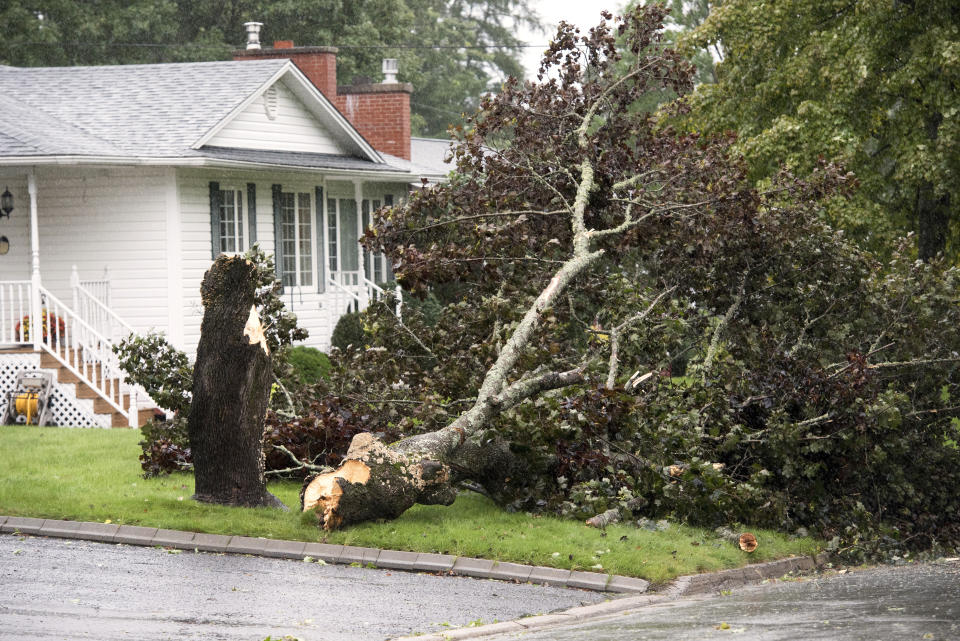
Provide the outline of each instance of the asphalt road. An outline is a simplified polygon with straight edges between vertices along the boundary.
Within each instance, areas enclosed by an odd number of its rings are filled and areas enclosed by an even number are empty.
[[[281,640],[286,634],[305,641],[375,640],[418,633],[436,632],[477,622],[490,623],[602,601],[608,596],[587,591],[453,577],[329,565],[244,556],[185,552],[175,554],[163,549],[2,534],[0,538],[0,640],[73,639],[122,640],[225,640],[262,641],[268,636]]]
[[[782,582],[736,589],[729,594],[690,598],[649,606],[634,614],[617,616],[579,625],[520,634],[490,637],[490,641],[503,641],[520,638],[525,641],[715,641],[726,639],[735,641],[960,641],[960,559],[938,563],[884,567],[792,582]]]

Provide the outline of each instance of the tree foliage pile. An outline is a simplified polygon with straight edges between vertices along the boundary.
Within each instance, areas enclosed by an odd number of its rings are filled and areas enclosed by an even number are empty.
[[[857,183],[839,168],[815,160],[803,180],[781,170],[760,191],[730,149],[735,139],[675,133],[633,107],[651,87],[689,90],[689,69],[668,51],[653,47],[663,10],[650,6],[631,13],[618,36],[602,26],[581,39],[562,24],[537,84],[508,83],[501,94],[489,98],[461,134],[457,178],[448,185],[421,191],[406,206],[381,211],[366,239],[370,248],[391,255],[401,284],[415,294],[444,292],[444,306],[429,319],[410,308],[399,322],[388,303],[367,310],[365,343],[335,355],[331,393],[374,426],[407,436],[445,430],[475,403],[496,362],[538,297],[568,263],[572,236],[568,211],[585,198],[585,228],[617,232],[594,236],[602,252],[568,287],[564,296],[542,311],[504,386],[518,391],[571,373],[580,383],[534,395],[493,416],[474,438],[478,446],[506,441],[517,460],[515,471],[488,492],[503,505],[586,517],[617,505],[642,517],[668,516],[710,525],[738,521],[792,530],[808,527],[860,554],[960,543],[960,503],[953,489],[960,473],[957,439],[960,298],[957,270],[938,262],[914,262],[904,244],[886,264],[855,247],[816,215],[825,199],[843,198]],[[630,47],[635,65],[624,73],[616,43]],[[583,168],[589,164],[593,185],[583,190]]]

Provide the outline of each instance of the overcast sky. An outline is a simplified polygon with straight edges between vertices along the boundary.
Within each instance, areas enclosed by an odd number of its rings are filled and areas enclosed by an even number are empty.
[[[520,38],[533,45],[542,45],[537,47],[525,49],[524,64],[529,78],[535,77],[540,58],[545,48],[556,29],[557,24],[562,20],[573,23],[585,31],[599,22],[601,10],[606,9],[616,15],[625,4],[627,0],[599,0],[592,2],[588,0],[532,0],[531,5],[539,14],[548,30],[547,33],[535,34],[528,31],[521,31]]]

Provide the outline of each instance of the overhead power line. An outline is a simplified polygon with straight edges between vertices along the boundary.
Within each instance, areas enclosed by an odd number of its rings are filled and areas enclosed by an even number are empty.
[[[17,42],[16,46],[25,46],[87,47],[85,48],[104,47],[150,48],[158,49],[167,48],[171,49],[175,48],[180,49],[188,48],[203,49],[217,48],[231,51],[243,49],[243,46],[235,46],[222,43],[186,43],[182,44],[166,43],[124,43],[114,42],[104,43],[82,42],[50,42],[28,41],[26,42]],[[344,44],[322,45],[336,47],[340,49],[424,49],[445,50],[468,49],[510,49],[547,48],[549,44],[496,44],[462,45],[450,45],[378,44],[362,45]]]

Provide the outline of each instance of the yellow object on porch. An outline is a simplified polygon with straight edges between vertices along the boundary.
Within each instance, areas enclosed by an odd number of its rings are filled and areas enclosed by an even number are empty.
[[[17,413],[26,416],[26,424],[31,424],[31,419],[36,417],[38,413],[38,409],[39,397],[38,393],[23,393],[15,396],[15,406]]]

